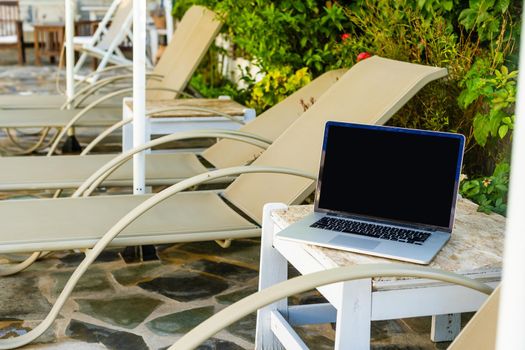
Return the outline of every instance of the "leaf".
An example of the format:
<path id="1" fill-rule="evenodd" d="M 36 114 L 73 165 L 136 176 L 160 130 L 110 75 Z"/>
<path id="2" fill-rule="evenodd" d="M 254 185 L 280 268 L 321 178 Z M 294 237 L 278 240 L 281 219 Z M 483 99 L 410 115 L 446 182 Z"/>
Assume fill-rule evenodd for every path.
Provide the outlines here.
<path id="1" fill-rule="evenodd" d="M 489 132 L 492 136 L 496 136 L 498 132 L 499 128 L 501 124 L 501 118 L 502 120 L 504 114 L 498 109 L 494 109 L 490 111 L 488 123 L 489 127 Z"/>
<path id="2" fill-rule="evenodd" d="M 503 163 L 499 163 L 495 168 L 494 172 L 494 176 L 499 176 L 504 174 L 508 174 L 510 171 L 510 164 L 506 162 L 501 162 Z"/>
<path id="3" fill-rule="evenodd" d="M 505 12 L 508 8 L 510 4 L 510 0 L 499 0 L 496 4 L 494 8 L 494 10 L 502 13 Z"/>
<path id="4" fill-rule="evenodd" d="M 508 187 L 502 184 L 497 184 L 495 187 L 499 190 L 503 192 L 507 192 L 508 191 Z"/>
<path id="5" fill-rule="evenodd" d="M 479 96 L 479 95 L 478 91 L 467 89 L 469 90 L 463 90 L 458 98 L 458 102 L 463 109 L 465 109 L 476 100 Z"/>
<path id="6" fill-rule="evenodd" d="M 480 146 L 484 147 L 486 143 L 489 133 L 490 129 L 490 125 L 488 123 L 486 119 L 488 119 L 486 117 L 478 113 L 475 117 L 473 122 L 474 132 L 474 137 L 476 141 Z"/>
<path id="7" fill-rule="evenodd" d="M 506 135 L 509 129 L 508 125 L 501 125 L 498 130 L 498 134 L 501 139 L 503 139 Z"/>
<path id="8" fill-rule="evenodd" d="M 308 41 L 308 38 L 305 36 L 303 36 L 300 40 L 300 45 L 301 47 L 305 47 Z"/>

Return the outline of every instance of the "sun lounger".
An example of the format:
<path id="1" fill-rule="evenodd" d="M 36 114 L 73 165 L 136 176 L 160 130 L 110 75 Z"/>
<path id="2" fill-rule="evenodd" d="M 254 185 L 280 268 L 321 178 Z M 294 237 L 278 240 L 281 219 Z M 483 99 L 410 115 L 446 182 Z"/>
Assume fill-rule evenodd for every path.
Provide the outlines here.
<path id="1" fill-rule="evenodd" d="M 80 277 L 106 246 L 115 246 L 226 239 L 258 236 L 260 227 L 262 207 L 267 202 L 299 203 L 312 192 L 320 157 L 324 124 L 329 120 L 380 124 L 385 122 L 426 83 L 446 75 L 445 69 L 410 64 L 374 57 L 369 60 L 382 60 L 382 70 L 369 74 L 362 64 L 350 70 L 278 138 L 274 141 L 270 147 L 249 166 L 220 169 L 182 181 L 154 195 L 83 197 L 0 202 L 0 218 L 3 228 L 0 238 L 0 253 L 57 250 L 76 248 L 92 248 L 66 285 L 49 315 L 36 329 L 22 336 L 7 340 L 0 340 L 0 347 L 22 346 L 41 334 L 51 325 Z M 241 175 L 220 194 L 212 191 L 181 192 L 200 183 L 226 176 Z M 357 78 L 362 82 L 359 86 L 352 85 Z M 246 220 L 246 215 L 254 220 Z"/>
<path id="2" fill-rule="evenodd" d="M 49 189 L 76 188 L 94 172 L 116 155 L 97 154 L 80 156 L 26 157 L 22 156 L 0 158 L 0 190 Z M 240 131 L 256 135 L 271 141 L 275 139 L 304 112 L 305 106 L 315 101 L 345 73 L 345 68 L 325 73 L 275 106 L 263 113 L 251 122 L 241 127 Z M 210 170 L 200 162 L 196 153 L 179 153 L 173 154 L 147 154 L 146 172 L 147 185 L 169 185 L 184 179 Z M 263 150 L 250 144 L 225 139 L 220 141 L 203 152 L 200 156 L 210 164 L 218 168 L 239 165 L 244 165 L 253 161 Z M 132 165 L 129 161 L 104 183 L 108 186 L 129 186 L 132 182 Z M 375 70 L 381 62 L 367 62 L 367 70 Z M 12 121 L 12 128 L 26 125 Z M 43 116 L 42 122 L 46 121 Z"/>
<path id="3" fill-rule="evenodd" d="M 186 12 L 163 56 L 159 61 L 152 73 L 153 79 L 148 80 L 147 89 L 147 100 L 171 99 L 179 97 L 220 29 L 222 24 L 215 13 L 203 7 L 194 5 Z M 122 112 L 122 102 L 115 108 L 108 107 L 100 109 L 95 107 L 107 105 L 106 102 L 114 101 L 132 93 L 132 88 L 124 88 L 91 99 L 89 104 L 81 110 L 66 110 L 64 104 L 61 109 L 0 109 L 0 128 L 10 129 L 15 125 L 20 127 L 33 128 L 44 128 L 43 132 L 47 133 L 50 127 L 62 128 L 52 147 L 53 151 L 64 135 L 74 126 L 110 126 L 121 119 Z M 124 75 L 100 80 L 93 88 L 101 88 L 122 78 L 130 77 L 130 75 Z M 89 94 L 87 93 L 75 99 L 75 103 L 82 103 Z M 31 97 L 29 97 L 27 105 L 31 105 Z M 85 91 L 92 93 L 91 87 Z M 35 146 L 31 146 L 30 151 L 34 150 Z"/>
<path id="4" fill-rule="evenodd" d="M 324 124 L 327 120 L 334 120 L 383 124 L 416 92 L 427 83 L 446 74 L 445 69 L 410 64 L 375 57 L 369 60 L 382 60 L 382 72 L 375 71 L 372 77 L 364 65 L 359 65 L 349 71 L 294 123 L 261 155 L 253 162 L 252 166 L 292 168 L 313 175 L 318 167 Z M 107 225 L 120 217 L 106 208 L 115 208 L 127 201 L 144 201 L 153 195 L 115 196 L 87 198 L 66 198 L 0 202 L 0 215 L 5 233 L 0 240 L 0 252 L 67 249 L 71 244 L 83 249 L 93 245 L 101 234 L 107 230 Z M 170 214 L 160 212 L 158 218 L 155 210 L 150 210 L 114 241 L 113 245 L 145 244 L 176 241 L 187 234 L 191 237 L 196 232 L 202 231 L 199 225 L 207 226 L 206 217 L 195 220 L 189 215 L 179 218 L 175 214 L 181 206 L 194 213 L 200 205 L 207 205 L 210 200 L 217 206 L 217 213 L 232 211 L 215 193 L 195 192 L 165 201 Z M 313 191 L 314 181 L 275 174 L 252 174 L 240 176 L 220 195 L 256 222 L 261 223 L 262 204 L 269 202 L 299 203 Z M 236 218 L 230 228 L 237 227 L 239 222 L 244 222 L 240 230 L 214 231 L 204 235 L 211 239 L 219 239 L 231 236 L 239 237 L 252 236 L 259 227 L 241 218 Z M 145 232 L 140 225 L 155 222 L 158 226 L 167 227 L 167 231 L 158 231 L 156 235 L 141 235 Z M 101 216 L 94 221 L 88 213 L 94 213 L 101 210 Z M 73 228 L 69 224 L 70 218 L 78 217 Z M 71 241 L 65 247 L 62 241 Z M 354 84 L 357 78 L 362 84 Z M 212 221 L 220 218 L 213 216 Z"/>

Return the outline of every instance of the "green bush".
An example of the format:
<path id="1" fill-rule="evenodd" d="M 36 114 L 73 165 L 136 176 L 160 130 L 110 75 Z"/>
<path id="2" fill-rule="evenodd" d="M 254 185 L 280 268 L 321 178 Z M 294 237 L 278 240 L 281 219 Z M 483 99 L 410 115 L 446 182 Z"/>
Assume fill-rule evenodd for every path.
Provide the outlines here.
<path id="1" fill-rule="evenodd" d="M 181 16 L 188 7 L 193 3 L 201 4 L 213 9 L 220 14 L 225 23 L 224 31 L 228 34 L 237 49 L 236 54 L 255 60 L 262 69 L 267 72 L 274 69 L 288 66 L 295 70 L 307 67 L 316 76 L 322 73 L 336 60 L 332 47 L 340 38 L 340 34 L 350 25 L 346 19 L 343 7 L 336 2 L 311 0 L 286 0 L 278 1 L 256 0 L 182 0 L 174 2 L 174 11 L 177 16 Z"/>
<path id="2" fill-rule="evenodd" d="M 508 190 L 510 167 L 508 163 L 501 163 L 496 167 L 492 176 L 469 180 L 467 179 L 462 182 L 460 190 L 462 195 L 473 200 L 480 205 L 478 210 L 488 213 L 493 211 L 501 214 L 505 214 L 507 206 L 505 198 L 507 197 Z"/>
<path id="3" fill-rule="evenodd" d="M 308 84 L 311 80 L 311 76 L 308 71 L 308 68 L 303 68 L 293 73 L 291 67 L 287 66 L 280 69 L 275 69 L 268 72 L 263 79 L 254 85 L 252 91 L 251 98 L 247 103 L 248 106 L 255 109 L 259 113 L 276 104 L 298 89 Z"/>
<path id="4" fill-rule="evenodd" d="M 275 79 L 275 75 L 292 77 L 292 73 L 306 68 L 313 79 L 328 69 L 353 66 L 359 54 L 364 52 L 398 60 L 448 68 L 449 76 L 426 86 L 390 120 L 389 124 L 405 127 L 458 132 L 463 133 L 467 140 L 463 172 L 470 177 L 461 187 L 463 195 L 479 203 L 483 211 L 492 210 L 504 213 L 506 200 L 505 177 L 509 169 L 502 164 L 509 164 L 515 105 L 519 33 L 522 1 L 516 0 L 357 0 L 349 2 L 336 1 L 298 0 L 269 1 L 257 0 L 176 0 L 175 11 L 179 16 L 192 3 L 203 4 L 217 11 L 225 21 L 224 33 L 231 39 L 235 48 L 233 53 L 253 60 L 267 76 L 266 81 L 255 84 L 250 76 L 244 76 L 249 86 L 239 94 L 241 101 L 262 110 L 270 107 L 303 85 Z M 483 187 L 484 179 L 497 183 L 499 187 Z"/>

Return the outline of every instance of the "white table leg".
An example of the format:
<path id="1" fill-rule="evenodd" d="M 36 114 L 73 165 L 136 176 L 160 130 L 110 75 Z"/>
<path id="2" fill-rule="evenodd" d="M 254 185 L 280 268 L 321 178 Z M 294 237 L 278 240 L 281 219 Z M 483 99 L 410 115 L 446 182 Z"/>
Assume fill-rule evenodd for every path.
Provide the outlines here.
<path id="1" fill-rule="evenodd" d="M 371 319 L 371 297 L 372 287 L 371 279 L 363 279 L 359 280 L 346 282 L 340 284 L 341 294 L 339 305 L 335 305 L 337 312 L 335 345 L 335 349 L 347 350 L 350 349 L 370 349 Z"/>
<path id="2" fill-rule="evenodd" d="M 263 213 L 263 218 L 261 244 L 260 269 L 259 276 L 259 290 L 263 289 L 283 281 L 287 280 L 287 261 L 273 246 L 273 238 L 276 230 L 270 215 L 271 211 L 277 209 L 286 208 L 286 204 L 270 203 L 264 206 Z M 284 299 L 260 309 L 257 313 L 256 338 L 256 349 L 282 349 L 281 345 L 271 330 L 271 312 L 277 310 L 286 318 L 287 310 L 287 300 Z"/>
<path id="3" fill-rule="evenodd" d="M 442 315 L 436 315 L 432 316 L 431 333 L 431 340 L 434 342 L 452 341 L 459 334 L 461 325 L 461 314 L 446 314 Z"/>

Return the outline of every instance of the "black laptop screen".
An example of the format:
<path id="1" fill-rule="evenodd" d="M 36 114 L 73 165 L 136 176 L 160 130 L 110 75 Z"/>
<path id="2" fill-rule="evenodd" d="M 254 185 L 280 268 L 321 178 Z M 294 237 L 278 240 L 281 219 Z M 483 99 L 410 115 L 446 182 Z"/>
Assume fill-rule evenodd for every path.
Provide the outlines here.
<path id="1" fill-rule="evenodd" d="M 322 211 L 342 212 L 347 214 L 414 224 L 421 224 L 446 228 L 451 228 L 463 148 L 463 136 L 454 134 L 436 133 L 395 128 L 376 127 L 337 123 L 328 123 L 324 142 L 320 178 L 318 186 L 316 206 Z"/>

